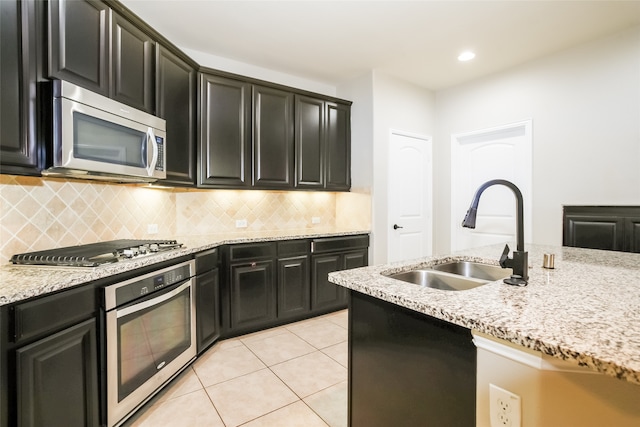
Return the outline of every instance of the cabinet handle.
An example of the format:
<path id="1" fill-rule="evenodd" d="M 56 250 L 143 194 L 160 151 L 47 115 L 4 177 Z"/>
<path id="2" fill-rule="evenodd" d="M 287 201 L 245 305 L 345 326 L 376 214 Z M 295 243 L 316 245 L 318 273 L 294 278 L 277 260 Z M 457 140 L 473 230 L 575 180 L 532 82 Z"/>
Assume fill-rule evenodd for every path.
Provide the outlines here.
<path id="1" fill-rule="evenodd" d="M 257 264 L 256 262 L 251 262 L 250 266 L 253 268 L 255 268 Z"/>
<path id="2" fill-rule="evenodd" d="M 311 253 L 314 253 L 315 247 L 315 242 L 312 241 L 311 244 Z"/>

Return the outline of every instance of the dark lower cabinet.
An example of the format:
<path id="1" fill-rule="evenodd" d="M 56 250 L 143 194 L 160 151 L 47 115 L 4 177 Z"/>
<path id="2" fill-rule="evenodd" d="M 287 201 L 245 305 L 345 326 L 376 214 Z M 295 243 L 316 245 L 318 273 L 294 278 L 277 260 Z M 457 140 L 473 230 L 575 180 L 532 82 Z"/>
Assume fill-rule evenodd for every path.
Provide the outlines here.
<path id="1" fill-rule="evenodd" d="M 563 213 L 563 245 L 567 246 L 596 249 L 620 251 L 640 253 L 640 207 L 636 206 L 565 206 Z"/>
<path id="2" fill-rule="evenodd" d="M 59 426 L 72 427 L 99 426 L 99 420 L 97 356 L 95 319 L 91 319 L 16 350 L 17 386 L 17 422 L 19 426 Z"/>
<path id="3" fill-rule="evenodd" d="M 283 319 L 299 317 L 309 313 L 310 307 L 310 286 L 309 263 L 309 256 L 303 255 L 289 258 L 278 259 L 278 274 L 277 278 L 278 282 L 277 292 L 278 302 L 278 319 Z"/>
<path id="4" fill-rule="evenodd" d="M 219 288 L 218 248 L 212 249 L 195 255 L 196 269 L 196 275 L 195 279 L 196 285 L 196 309 L 197 349 L 199 355 L 213 344 L 221 335 L 220 315 Z"/>
<path id="5" fill-rule="evenodd" d="M 434 318 L 354 291 L 349 291 L 349 332 L 348 425 L 352 427 L 423 426 L 438 426 L 475 427 L 476 385 L 476 351 L 470 330 Z"/>
<path id="6" fill-rule="evenodd" d="M 369 240 L 368 236 L 346 236 L 348 237 L 326 238 L 312 240 L 311 307 L 312 311 L 326 311 L 335 310 L 347 307 L 347 288 L 330 283 L 327 275 L 332 272 L 366 266 L 368 262 L 368 248 Z"/>
<path id="7" fill-rule="evenodd" d="M 273 259 L 254 262 L 237 264 L 231 264 L 230 301 L 231 329 L 235 331 L 241 331 L 268 324 L 276 319 L 276 309 L 275 272 Z"/>
<path id="8" fill-rule="evenodd" d="M 2 0 L 0 4 L 0 27 L 2 31 L 2 46 L 0 53 L 0 173 L 7 174 L 35 175 L 39 174 L 40 159 L 36 138 L 36 41 L 35 2 L 31 0 L 22 1 L 16 0 Z"/>

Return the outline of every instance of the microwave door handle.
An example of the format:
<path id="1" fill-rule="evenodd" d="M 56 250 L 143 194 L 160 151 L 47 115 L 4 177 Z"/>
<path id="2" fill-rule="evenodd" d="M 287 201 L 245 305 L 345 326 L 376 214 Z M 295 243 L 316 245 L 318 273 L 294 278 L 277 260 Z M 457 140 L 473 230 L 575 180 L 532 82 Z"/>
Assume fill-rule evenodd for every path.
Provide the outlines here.
<path id="1" fill-rule="evenodd" d="M 155 135 L 152 128 L 149 128 L 147 132 L 147 146 L 151 145 L 152 149 L 152 158 L 148 168 L 147 167 L 147 172 L 149 176 L 153 176 L 154 172 L 158 159 L 159 152 L 158 151 L 158 145 L 156 141 Z"/>

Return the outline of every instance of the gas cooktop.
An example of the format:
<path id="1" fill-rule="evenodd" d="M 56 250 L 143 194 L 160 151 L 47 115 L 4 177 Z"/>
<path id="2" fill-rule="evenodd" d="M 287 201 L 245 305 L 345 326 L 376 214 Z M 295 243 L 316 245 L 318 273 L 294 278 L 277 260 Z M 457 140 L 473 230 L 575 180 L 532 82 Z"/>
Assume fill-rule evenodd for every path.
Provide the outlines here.
<path id="1" fill-rule="evenodd" d="M 153 255 L 157 253 L 180 248 L 182 244 L 174 240 L 142 240 L 123 239 L 118 240 L 82 245 L 65 247 L 48 250 L 13 255 L 11 259 L 12 264 L 84 267 L 96 267 L 100 265 L 122 261 L 143 256 Z"/>

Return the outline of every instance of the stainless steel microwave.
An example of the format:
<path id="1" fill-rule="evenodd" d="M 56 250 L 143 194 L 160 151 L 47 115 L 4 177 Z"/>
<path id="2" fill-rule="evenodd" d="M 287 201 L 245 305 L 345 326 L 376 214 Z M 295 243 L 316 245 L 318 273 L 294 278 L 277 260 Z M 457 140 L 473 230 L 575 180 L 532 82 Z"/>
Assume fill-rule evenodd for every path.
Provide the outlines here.
<path id="1" fill-rule="evenodd" d="M 52 166 L 42 171 L 43 175 L 125 182 L 150 182 L 166 178 L 166 124 L 165 120 L 128 106 L 65 81 L 57 80 L 53 82 L 52 100 L 53 136 Z"/>

